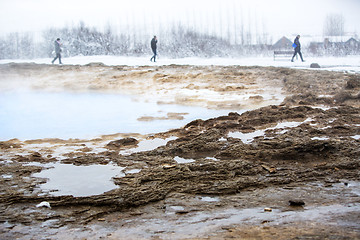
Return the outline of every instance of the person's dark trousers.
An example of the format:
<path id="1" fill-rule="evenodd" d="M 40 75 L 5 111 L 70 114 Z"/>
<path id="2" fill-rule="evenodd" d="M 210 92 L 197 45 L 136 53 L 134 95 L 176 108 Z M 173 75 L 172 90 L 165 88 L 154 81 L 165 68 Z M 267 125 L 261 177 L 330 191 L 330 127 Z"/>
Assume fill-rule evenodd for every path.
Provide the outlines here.
<path id="1" fill-rule="evenodd" d="M 302 52 L 301 54 L 300 49 L 296 49 L 295 47 L 295 51 L 291 61 L 293 61 L 293 60 L 297 53 L 298 53 L 302 61 L 304 61 L 302 56 Z"/>
<path id="2" fill-rule="evenodd" d="M 152 60 L 153 58 L 155 63 L 156 61 L 156 55 L 157 57 L 156 49 L 152 49 L 152 50 L 154 54 L 150 60 L 151 62 Z"/>
<path id="3" fill-rule="evenodd" d="M 53 64 L 56 60 L 57 59 L 59 59 L 59 64 L 62 64 L 61 59 L 61 54 L 59 53 L 57 53 L 56 56 L 52 61 Z"/>

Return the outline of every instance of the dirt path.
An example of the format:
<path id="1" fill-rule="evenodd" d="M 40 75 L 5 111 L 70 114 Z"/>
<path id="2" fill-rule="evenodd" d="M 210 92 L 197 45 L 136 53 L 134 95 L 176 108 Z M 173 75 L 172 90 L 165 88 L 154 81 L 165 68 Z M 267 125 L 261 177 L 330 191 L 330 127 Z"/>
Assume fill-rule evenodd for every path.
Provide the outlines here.
<path id="1" fill-rule="evenodd" d="M 288 69 L 282 68 L 195 66 L 131 67 L 108 67 L 97 63 L 86 66 L 55 66 L 28 64 L 0 65 L 0 86 L 3 91 L 12 89 L 20 83 L 26 88 L 50 91 L 104 91 L 135 94 L 145 98 L 159 97 L 159 103 L 176 103 L 202 106 L 210 108 L 225 108 L 239 105 L 251 106 L 257 109 L 240 114 L 235 113 L 211 119 L 196 120 L 181 128 L 149 136 L 116 134 L 90 140 L 73 140 L 47 139 L 28 141 L 13 140 L 0 142 L 0 189 L 0 236 L 7 238 L 35 239 L 41 236 L 56 239 L 72 238 L 139 239 L 222 239 L 226 238 L 255 239 L 327 238 L 338 239 L 360 239 L 360 227 L 357 221 L 360 211 L 359 155 L 360 115 L 360 76 L 333 72 Z M 98 195 L 85 197 L 57 196 L 40 188 L 46 179 L 36 178 L 32 174 L 40 172 L 50 163 L 56 162 L 84 166 L 96 164 L 106 165 L 111 163 L 126 169 L 127 173 L 112 179 L 118 188 Z M 131 152 L 140 142 L 152 139 L 168 139 L 163 145 L 149 151 Z M 47 201 L 52 208 L 37 208 L 36 204 Z M 289 206 L 289 200 L 306 204 L 299 207 Z M 58 148 L 64 149 L 61 155 L 55 154 Z"/>

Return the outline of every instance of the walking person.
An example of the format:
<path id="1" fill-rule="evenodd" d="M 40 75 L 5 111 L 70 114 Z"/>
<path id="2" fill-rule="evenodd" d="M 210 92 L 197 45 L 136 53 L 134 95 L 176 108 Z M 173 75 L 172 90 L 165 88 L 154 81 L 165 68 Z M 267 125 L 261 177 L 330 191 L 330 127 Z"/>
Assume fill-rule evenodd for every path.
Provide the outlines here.
<path id="1" fill-rule="evenodd" d="M 153 55 L 150 60 L 151 62 L 153 58 L 155 63 L 156 62 L 157 50 L 157 38 L 158 37 L 154 36 L 151 41 L 151 48 L 153 52 L 154 55 Z"/>
<path id="2" fill-rule="evenodd" d="M 300 37 L 300 35 L 297 35 L 295 39 L 294 38 L 294 42 L 293 46 L 295 51 L 293 56 L 291 60 L 291 62 L 294 62 L 294 58 L 298 53 L 301 59 L 303 63 L 304 62 L 301 51 L 301 45 L 299 41 Z"/>
<path id="3" fill-rule="evenodd" d="M 62 64 L 61 59 L 61 45 L 60 38 L 56 38 L 58 39 L 54 42 L 56 57 L 52 60 L 52 63 L 53 65 L 57 58 L 58 60 L 59 58 L 59 64 Z"/>

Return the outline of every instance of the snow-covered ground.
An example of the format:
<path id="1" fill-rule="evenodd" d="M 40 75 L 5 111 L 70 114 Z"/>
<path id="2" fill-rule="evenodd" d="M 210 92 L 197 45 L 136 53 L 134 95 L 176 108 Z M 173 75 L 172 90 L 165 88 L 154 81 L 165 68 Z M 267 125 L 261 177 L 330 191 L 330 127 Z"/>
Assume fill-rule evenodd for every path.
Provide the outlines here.
<path id="1" fill-rule="evenodd" d="M 344 71 L 360 73 L 360 56 L 332 57 L 316 57 L 306 58 L 306 54 L 304 54 L 305 62 L 297 61 L 291 63 L 290 58 L 285 57 L 274 60 L 273 57 L 254 57 L 232 58 L 195 58 L 197 57 L 173 59 L 159 57 L 156 63 L 150 61 L 150 57 L 135 57 L 113 56 L 80 56 L 68 58 L 63 58 L 62 60 L 64 64 L 78 65 L 85 65 L 89 63 L 98 62 L 104 63 L 106 65 L 126 65 L 130 66 L 159 65 L 169 65 L 173 64 L 182 65 L 220 65 L 225 66 L 229 65 L 252 66 L 270 66 L 279 67 L 302 68 L 306 69 L 309 68 L 311 63 L 318 63 L 321 67 L 322 70 Z M 40 64 L 50 64 L 52 59 L 50 58 L 40 58 L 42 59 L 0 60 L 0 64 L 13 62 L 17 63 L 32 62 Z"/>

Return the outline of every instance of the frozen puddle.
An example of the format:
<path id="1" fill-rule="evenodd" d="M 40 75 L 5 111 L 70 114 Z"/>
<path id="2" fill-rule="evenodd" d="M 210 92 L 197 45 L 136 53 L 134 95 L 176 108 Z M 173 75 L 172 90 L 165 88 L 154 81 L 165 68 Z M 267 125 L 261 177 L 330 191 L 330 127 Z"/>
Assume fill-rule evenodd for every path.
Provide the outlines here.
<path id="1" fill-rule="evenodd" d="M 254 139 L 255 137 L 264 136 L 266 131 L 268 130 L 285 129 L 278 133 L 281 134 L 283 134 L 287 132 L 286 128 L 293 128 L 298 126 L 304 123 L 312 121 L 312 119 L 311 118 L 307 118 L 305 121 L 301 122 L 284 122 L 278 123 L 275 127 L 269 128 L 262 130 L 257 130 L 253 132 L 248 133 L 236 132 L 229 132 L 227 137 L 238 138 L 244 143 L 247 144 L 251 143 Z"/>
<path id="2" fill-rule="evenodd" d="M 71 195 L 75 197 L 82 197 L 96 195 L 109 191 L 118 187 L 112 182 L 112 177 L 122 177 L 126 175 L 121 171 L 125 168 L 113 165 L 101 165 L 79 166 L 68 164 L 54 163 L 56 164 L 46 164 L 51 168 L 44 170 L 39 173 L 33 174 L 33 177 L 48 179 L 46 183 L 40 185 L 42 191 L 47 192 L 54 196 Z"/>

